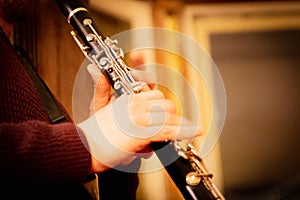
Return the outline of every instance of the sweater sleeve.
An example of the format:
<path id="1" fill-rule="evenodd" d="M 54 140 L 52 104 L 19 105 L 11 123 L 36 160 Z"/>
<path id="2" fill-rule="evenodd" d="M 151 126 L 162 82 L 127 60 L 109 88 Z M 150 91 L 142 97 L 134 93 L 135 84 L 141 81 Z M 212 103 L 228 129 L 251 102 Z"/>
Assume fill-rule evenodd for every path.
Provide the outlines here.
<path id="1" fill-rule="evenodd" d="M 1 177 L 6 177 L 23 179 L 32 183 L 33 184 L 46 184 L 75 181 L 81 182 L 87 177 L 90 172 L 91 164 L 91 157 L 87 147 L 85 138 L 82 132 L 72 123 L 64 123 L 55 125 L 51 125 L 47 123 L 35 120 L 18 123 L 1 123 L 0 128 L 0 169 Z"/>

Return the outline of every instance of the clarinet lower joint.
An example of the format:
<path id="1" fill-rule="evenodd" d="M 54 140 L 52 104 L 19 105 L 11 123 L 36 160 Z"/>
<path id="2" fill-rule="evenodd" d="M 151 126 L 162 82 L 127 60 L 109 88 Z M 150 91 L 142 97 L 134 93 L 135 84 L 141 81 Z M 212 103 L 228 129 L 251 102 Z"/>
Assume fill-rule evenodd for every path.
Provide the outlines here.
<path id="1" fill-rule="evenodd" d="M 179 156 L 180 156 L 189 161 L 193 169 L 194 170 L 188 173 L 187 173 L 185 178 L 187 186 L 189 187 L 189 186 L 193 187 L 198 185 L 202 182 L 206 189 L 206 190 L 210 192 L 214 199 L 219 200 L 225 200 L 225 198 L 214 184 L 211 179 L 213 176 L 213 174 L 209 172 L 204 164 L 203 160 L 199 157 L 195 149 L 192 144 L 187 144 L 187 148 L 186 149 L 182 148 L 179 142 L 173 141 L 173 145 Z"/>

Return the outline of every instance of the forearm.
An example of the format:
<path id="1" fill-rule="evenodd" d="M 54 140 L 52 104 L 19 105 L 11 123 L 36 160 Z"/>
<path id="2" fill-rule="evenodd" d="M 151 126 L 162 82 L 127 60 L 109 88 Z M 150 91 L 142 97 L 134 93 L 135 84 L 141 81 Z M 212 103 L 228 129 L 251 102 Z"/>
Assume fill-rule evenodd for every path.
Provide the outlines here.
<path id="1" fill-rule="evenodd" d="M 1 159 L 0 162 L 0 175 L 3 177 L 14 177 L 22 179 L 28 178 L 29 181 L 40 183 L 45 183 L 71 181 L 84 181 L 84 178 L 90 173 L 91 163 L 91 157 L 89 151 L 84 146 L 83 141 L 86 141 L 81 132 L 77 132 L 76 127 L 71 123 L 64 123 L 56 125 L 52 125 L 38 121 L 29 121 L 17 124 L 11 123 L 2 123 L 0 126 L 0 137 L 1 135 L 0 154 Z"/>

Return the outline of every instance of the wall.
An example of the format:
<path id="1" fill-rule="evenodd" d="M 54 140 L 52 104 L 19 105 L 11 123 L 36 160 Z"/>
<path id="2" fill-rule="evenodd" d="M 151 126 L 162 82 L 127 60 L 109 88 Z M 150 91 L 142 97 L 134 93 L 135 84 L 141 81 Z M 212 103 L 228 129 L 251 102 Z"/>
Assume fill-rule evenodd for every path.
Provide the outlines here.
<path id="1" fill-rule="evenodd" d="M 226 194 L 230 199 L 258 199 L 295 198 L 299 197 L 299 156 L 296 155 L 297 147 L 300 141 L 298 120 L 299 84 L 299 34 L 300 26 L 299 22 L 300 12 L 299 2 L 290 2 L 286 1 L 278 3 L 270 2 L 225 3 L 221 4 L 199 5 L 189 6 L 185 12 L 185 31 L 197 40 L 211 54 L 219 69 L 224 81 L 227 99 L 227 112 L 225 124 L 220 140 L 220 148 L 223 168 L 224 186 Z"/>

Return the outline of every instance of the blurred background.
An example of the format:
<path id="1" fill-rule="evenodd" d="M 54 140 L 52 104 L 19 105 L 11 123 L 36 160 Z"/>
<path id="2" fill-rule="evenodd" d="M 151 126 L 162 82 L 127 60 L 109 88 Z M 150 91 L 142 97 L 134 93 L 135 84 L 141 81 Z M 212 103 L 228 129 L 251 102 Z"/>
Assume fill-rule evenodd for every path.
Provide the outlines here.
<path id="1" fill-rule="evenodd" d="M 226 95 L 226 117 L 221 136 L 213 149 L 205 159 L 208 168 L 214 175 L 213 180 L 228 199 L 238 200 L 267 199 L 300 199 L 300 159 L 298 147 L 300 143 L 299 120 L 299 94 L 300 83 L 299 79 L 300 61 L 300 1 L 248 1 L 198 0 L 88 0 L 90 9 L 103 33 L 109 36 L 128 30 L 141 27 L 161 27 L 180 32 L 190 37 L 203 47 L 213 59 L 223 79 Z M 31 21 L 19 24 L 15 31 L 14 40 L 28 50 L 39 72 L 55 95 L 61 100 L 68 111 L 72 114 L 72 90 L 77 71 L 84 58 L 81 52 L 69 34 L 71 29 L 53 1 L 49 5 L 40 12 L 35 15 Z M 143 200 L 152 199 L 184 199 L 164 170 L 140 175 L 140 185 L 137 198 Z M 186 77 L 195 88 L 201 88 L 196 93 L 202 101 L 198 104 L 209 105 L 209 91 L 205 91 L 205 83 L 201 80 L 193 77 L 186 67 L 187 63 L 180 57 L 159 52 L 151 52 L 146 59 L 154 59 L 156 63 L 160 63 L 172 67 Z M 200 114 L 204 128 L 210 126 L 210 108 Z M 182 90 L 177 98 L 183 98 L 187 101 L 191 97 Z M 177 46 L 165 35 L 163 42 Z M 162 75 L 168 80 L 173 77 Z"/>

